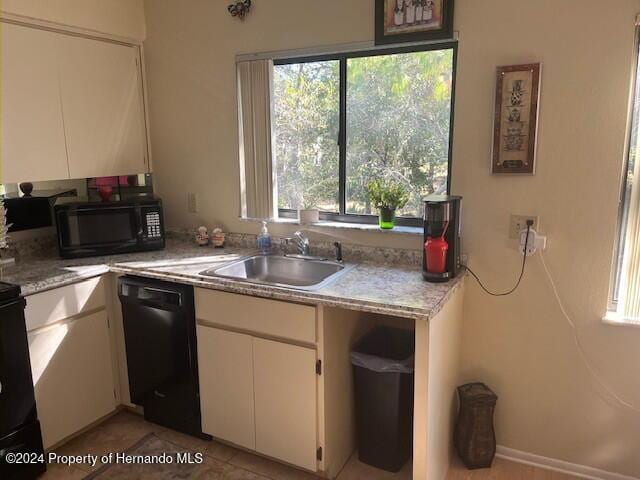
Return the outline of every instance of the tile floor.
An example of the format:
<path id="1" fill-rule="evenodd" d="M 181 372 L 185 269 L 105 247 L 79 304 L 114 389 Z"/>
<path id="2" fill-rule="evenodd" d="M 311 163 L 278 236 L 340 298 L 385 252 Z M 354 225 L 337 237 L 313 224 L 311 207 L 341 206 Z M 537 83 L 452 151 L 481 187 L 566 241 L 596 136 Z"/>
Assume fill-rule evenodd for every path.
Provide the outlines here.
<path id="1" fill-rule="evenodd" d="M 315 476 L 233 448 L 217 442 L 206 442 L 144 421 L 143 417 L 127 411 L 122 411 L 91 430 L 65 444 L 57 449 L 57 453 L 67 455 L 102 454 L 125 451 L 149 433 L 155 433 L 158 437 L 182 447 L 204 453 L 207 462 L 218 465 L 209 478 L 223 480 L 319 480 Z M 451 469 L 447 480 L 570 480 L 575 478 L 497 459 L 493 469 L 468 472 L 461 464 L 457 463 Z M 399 474 L 392 474 L 381 471 L 360 463 L 355 455 L 343 469 L 338 480 L 411 480 L 411 475 L 409 463 Z M 92 468 L 88 465 L 68 467 L 52 464 L 39 480 L 80 480 L 99 467 Z"/>

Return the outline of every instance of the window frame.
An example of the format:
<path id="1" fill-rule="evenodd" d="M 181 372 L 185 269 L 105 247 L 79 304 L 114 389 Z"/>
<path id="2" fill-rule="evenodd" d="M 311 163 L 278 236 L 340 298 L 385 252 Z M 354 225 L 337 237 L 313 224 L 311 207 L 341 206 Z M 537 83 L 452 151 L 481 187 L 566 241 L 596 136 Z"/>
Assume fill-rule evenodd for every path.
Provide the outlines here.
<path id="1" fill-rule="evenodd" d="M 624 150 L 624 162 L 621 174 L 617 221 L 617 227 L 614 247 L 609 296 L 608 312 L 617 312 L 622 278 L 622 271 L 627 230 L 629 219 L 629 196 L 631 192 L 628 180 L 628 175 L 631 162 L 631 156 L 633 140 L 632 136 L 636 119 L 640 122 L 640 101 L 636 107 L 636 101 L 640 84 L 640 15 L 636 20 L 634 47 L 634 57 L 632 65 L 632 78 L 627 116 L 627 129 Z"/>
<path id="2" fill-rule="evenodd" d="M 448 155 L 447 185 L 446 192 L 450 194 L 451 184 L 455 102 L 457 71 L 458 40 L 403 46 L 396 46 L 329 54 L 323 54 L 273 59 L 274 66 L 327 61 L 339 61 L 339 130 L 337 142 L 339 147 L 339 213 L 320 211 L 320 220 L 324 221 L 348 223 L 377 224 L 378 215 L 371 215 L 351 214 L 346 212 L 347 136 L 347 67 L 349 59 L 375 56 L 422 52 L 440 50 L 452 50 L 452 79 Z M 423 221 L 422 217 L 408 217 L 398 216 L 395 223 L 399 226 L 421 226 Z M 291 209 L 278 209 L 278 217 L 292 219 L 297 218 L 297 210 Z"/>

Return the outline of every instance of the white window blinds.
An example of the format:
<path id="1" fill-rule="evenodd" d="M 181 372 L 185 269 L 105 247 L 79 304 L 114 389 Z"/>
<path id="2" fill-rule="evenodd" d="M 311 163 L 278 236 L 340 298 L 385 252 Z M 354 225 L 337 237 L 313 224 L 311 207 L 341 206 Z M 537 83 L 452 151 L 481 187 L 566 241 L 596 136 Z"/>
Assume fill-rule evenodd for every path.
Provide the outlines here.
<path id="1" fill-rule="evenodd" d="M 608 319 L 619 322 L 640 323 L 640 161 L 638 157 L 640 153 L 640 62 L 636 63 L 636 75 L 632 100 L 632 110 L 629 141 L 628 156 L 624 176 L 620 221 L 620 231 L 614 276 L 612 311 L 607 315 Z M 640 28 L 637 20 L 636 25 L 636 47 L 640 47 Z M 636 61 L 640 52 L 640 48 L 636 48 Z"/>
<path id="2" fill-rule="evenodd" d="M 245 218 L 274 218 L 273 186 L 275 183 L 273 177 L 273 166 L 271 144 L 271 89 L 273 64 L 270 60 L 238 61 L 237 71 L 239 114 L 240 167 L 241 185 L 241 215 Z"/>
<path id="3" fill-rule="evenodd" d="M 618 314 L 624 320 L 640 323 L 640 186 L 636 180 L 640 177 L 640 163 L 635 158 L 629 170 L 626 181 L 630 183 L 627 188 L 628 196 L 628 215 L 624 245 L 618 305 Z M 636 138 L 633 155 L 636 157 L 640 148 L 640 143 Z M 637 125 L 634 129 L 635 136 L 639 135 Z M 636 107 L 640 106 L 636 102 Z"/>

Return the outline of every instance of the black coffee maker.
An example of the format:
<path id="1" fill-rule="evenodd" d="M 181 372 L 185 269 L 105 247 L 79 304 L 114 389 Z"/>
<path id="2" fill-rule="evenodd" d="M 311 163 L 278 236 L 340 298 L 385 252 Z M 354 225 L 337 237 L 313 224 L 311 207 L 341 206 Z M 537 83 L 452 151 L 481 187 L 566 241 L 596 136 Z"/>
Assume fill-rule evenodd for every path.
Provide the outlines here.
<path id="1" fill-rule="evenodd" d="M 460 213 L 462 196 L 430 195 L 424 201 L 424 233 L 423 256 L 423 278 L 429 282 L 445 282 L 455 277 L 458 273 L 460 265 Z"/>

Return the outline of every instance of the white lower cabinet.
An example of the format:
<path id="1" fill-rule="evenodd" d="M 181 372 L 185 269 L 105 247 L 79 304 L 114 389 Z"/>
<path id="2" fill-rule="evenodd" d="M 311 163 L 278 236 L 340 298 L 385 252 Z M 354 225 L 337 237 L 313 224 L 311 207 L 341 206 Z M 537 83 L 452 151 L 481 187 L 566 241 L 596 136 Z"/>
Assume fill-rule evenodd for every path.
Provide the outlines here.
<path id="1" fill-rule="evenodd" d="M 297 466 L 313 471 L 317 471 L 317 396 L 316 353 L 315 349 L 260 338 L 203 325 L 197 325 L 201 407 L 203 431 L 216 437 Z"/>
<path id="2" fill-rule="evenodd" d="M 202 425 L 203 431 L 213 436 L 249 449 L 255 450 L 254 402 L 252 347 L 252 337 L 246 335 L 198 325 L 197 329 Z"/>
<path id="3" fill-rule="evenodd" d="M 310 470 L 316 470 L 317 462 L 317 377 L 315 372 L 316 350 L 258 338 L 253 338 L 253 345 L 256 451 L 261 453 Z"/>
<path id="4" fill-rule="evenodd" d="M 44 445 L 46 449 L 84 428 L 115 410 L 114 386 L 110 339 L 106 314 L 104 310 L 85 316 L 70 319 L 34 330 L 28 333 L 30 356 L 38 415 L 41 425 Z"/>

